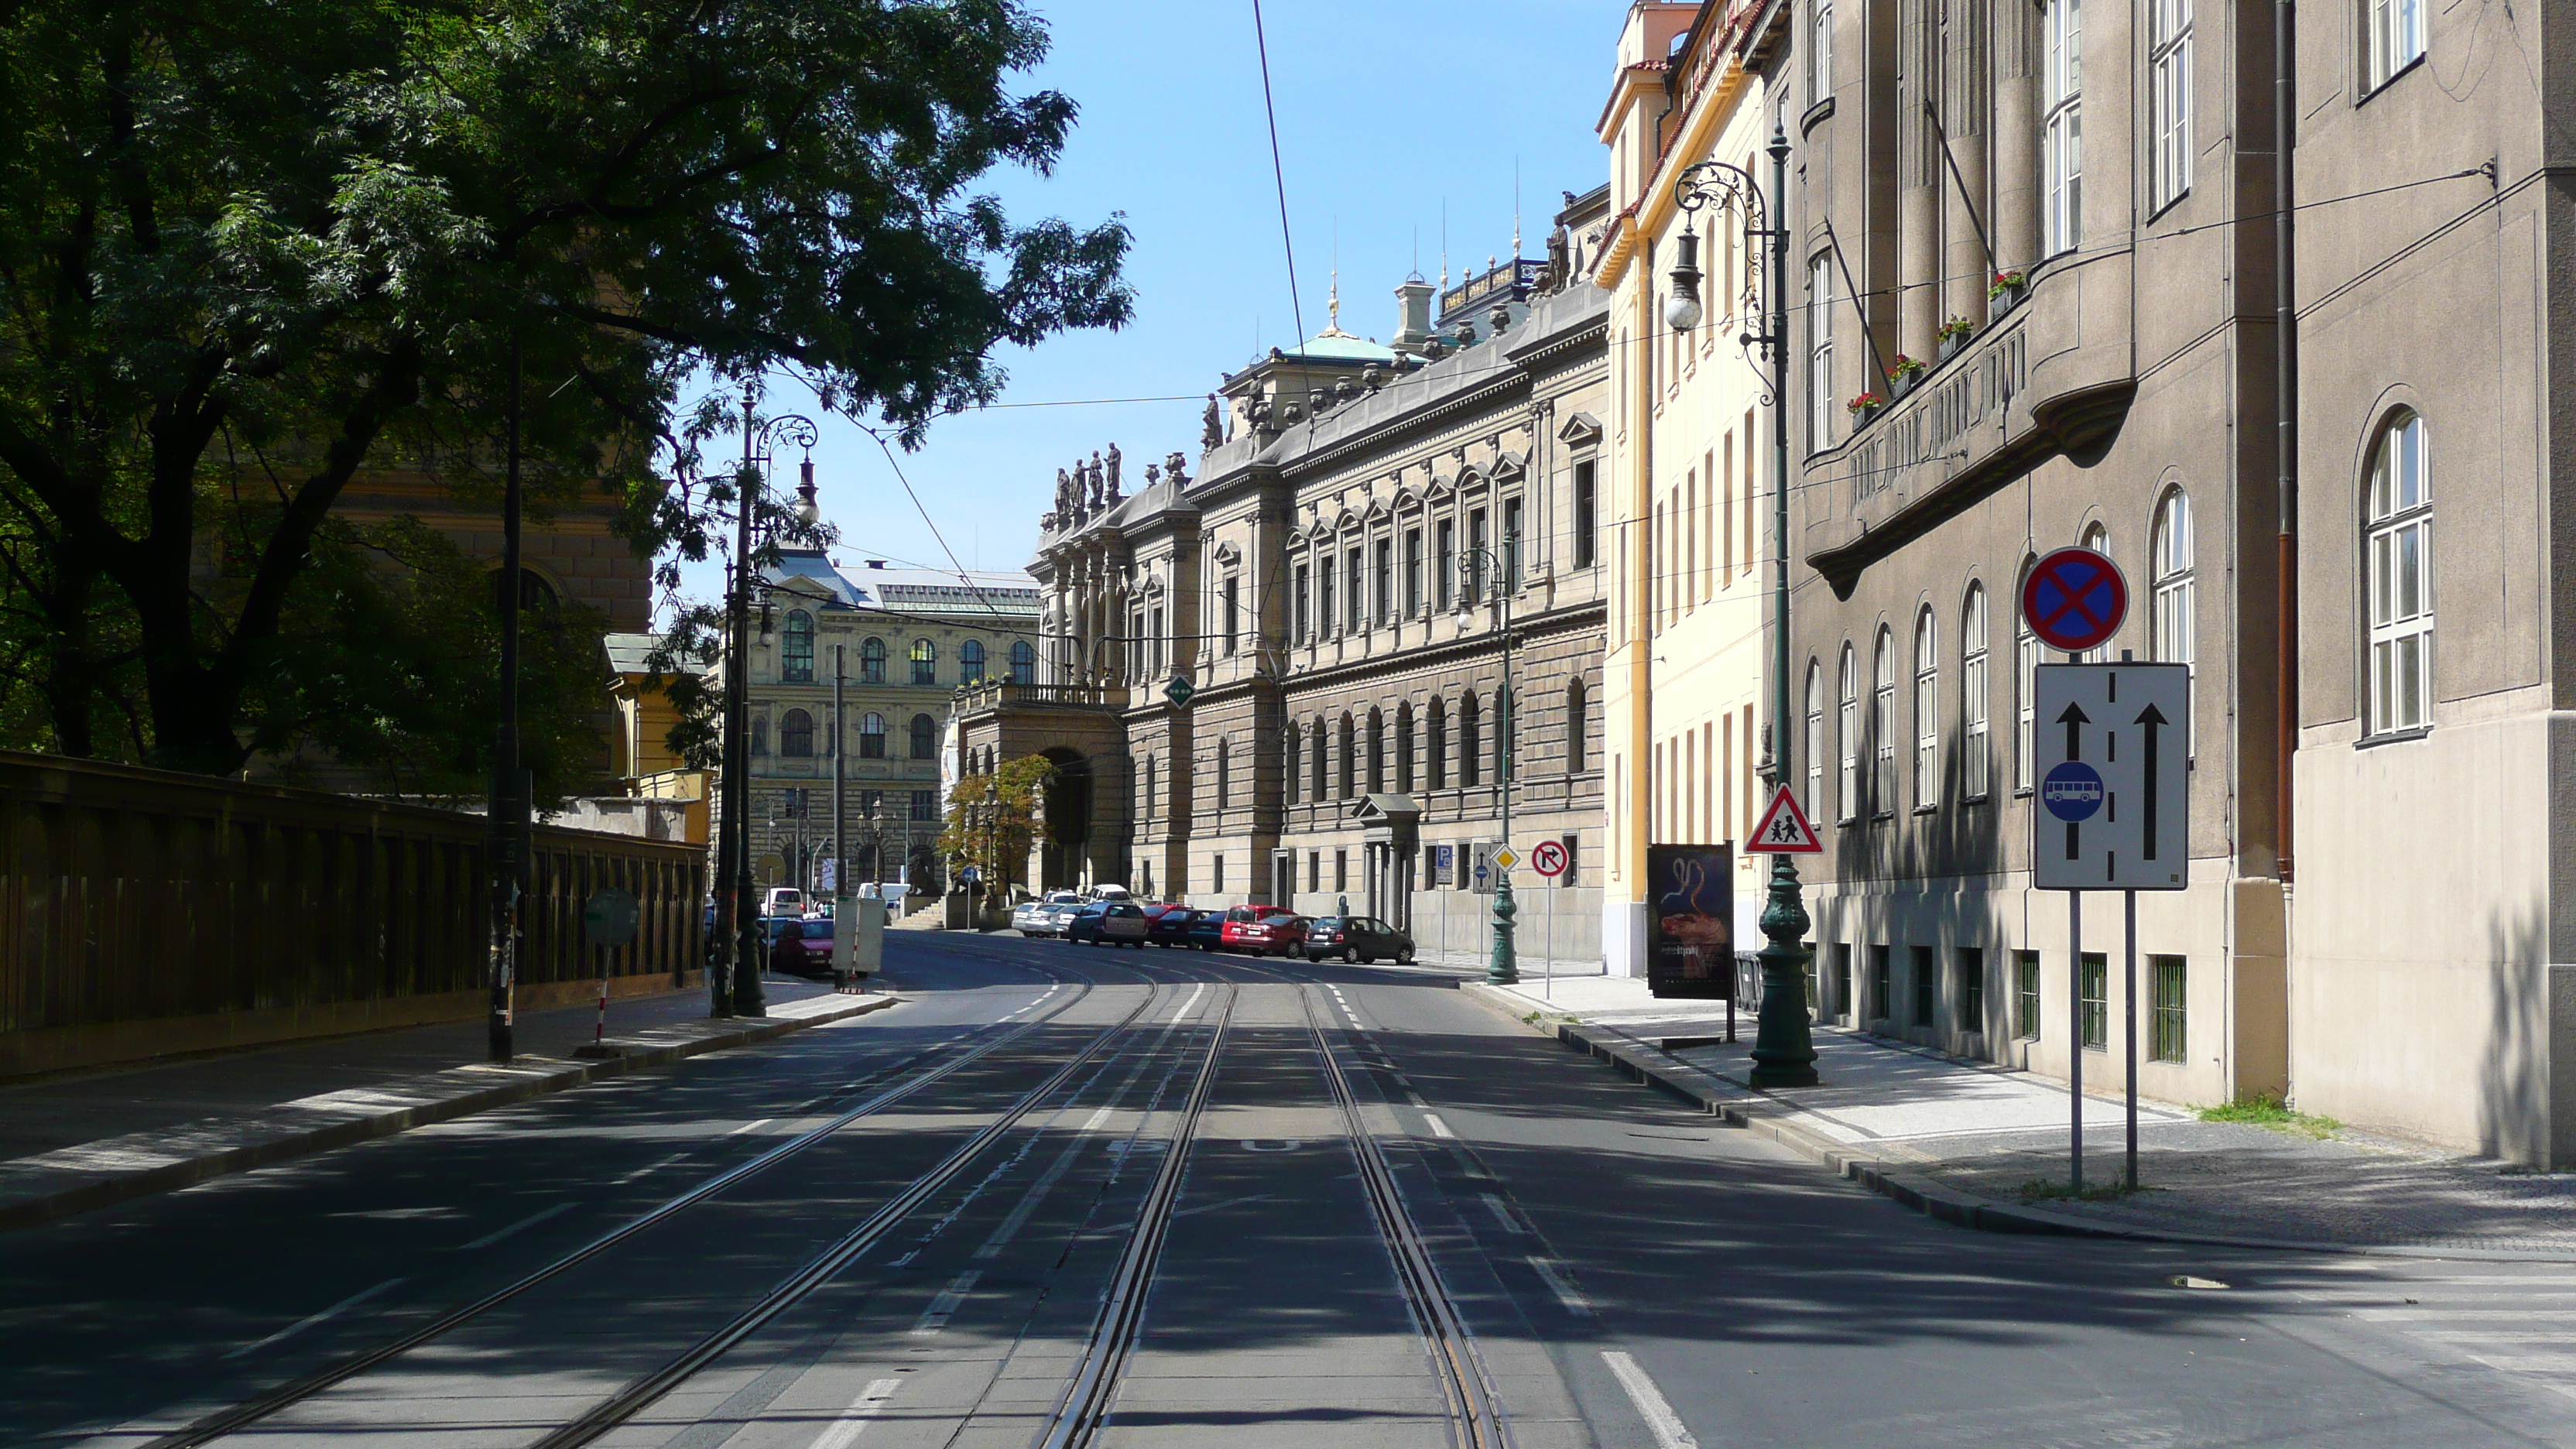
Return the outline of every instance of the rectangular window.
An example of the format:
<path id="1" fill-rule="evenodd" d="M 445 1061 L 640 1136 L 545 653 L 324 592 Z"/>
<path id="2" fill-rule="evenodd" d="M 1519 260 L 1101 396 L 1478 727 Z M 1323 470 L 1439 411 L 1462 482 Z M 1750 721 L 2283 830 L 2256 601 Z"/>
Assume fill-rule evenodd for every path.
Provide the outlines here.
<path id="1" fill-rule="evenodd" d="M 1873 944 L 1868 947 L 1869 979 L 1869 1001 L 1863 1005 L 1867 1019 L 1885 1019 L 1892 1016 L 1891 991 L 1891 949 L 1885 945 Z"/>
<path id="2" fill-rule="evenodd" d="M 1807 48 L 1808 98 L 1810 106 L 1820 104 L 1833 94 L 1832 31 L 1833 7 L 1829 0 L 1816 0 L 1812 6 L 1809 29 L 1810 43 Z"/>
<path id="3" fill-rule="evenodd" d="M 2377 89 L 2424 55 L 2426 46 L 2424 0 L 2365 0 L 2365 89 Z"/>
<path id="4" fill-rule="evenodd" d="M 2081 243 L 2081 185 L 2082 163 L 2081 122 L 2081 0 L 2049 0 L 2043 19 L 2044 35 L 2043 207 L 2046 255 L 2075 250 Z"/>
<path id="5" fill-rule="evenodd" d="M 1844 402 L 1835 395 L 1832 361 L 1833 259 L 1829 252 L 1816 255 L 1810 264 L 1810 294 L 1807 323 L 1809 345 L 1807 363 L 1810 404 L 1808 452 L 1819 452 L 1833 445 L 1836 409 Z"/>
<path id="6" fill-rule="evenodd" d="M 1313 892 L 1321 892 L 1321 850 L 1310 850 L 1308 857 L 1308 891 Z"/>
<path id="7" fill-rule="evenodd" d="M 1454 519 L 1443 519 L 1437 524 L 1433 579 L 1435 611 L 1445 613 L 1451 609 L 1456 575 L 1456 528 Z"/>
<path id="8" fill-rule="evenodd" d="M 1580 884 L 1579 871 L 1579 836 L 1569 834 L 1558 838 L 1564 852 L 1565 864 L 1557 879 L 1557 884 L 1564 886 L 1574 886 Z"/>
<path id="9" fill-rule="evenodd" d="M 1759 495 L 1754 458 L 1757 434 L 1756 413 L 1748 407 L 1740 434 L 1742 445 L 1741 489 L 1743 554 L 1741 571 L 1749 573 L 1754 569 L 1760 545 L 1761 531 L 1757 524 L 1756 501 Z"/>
<path id="10" fill-rule="evenodd" d="M 2189 192 L 2192 166 L 2192 80 L 2191 47 L 2194 0 L 2148 0 L 2151 30 L 2149 72 L 2150 211 L 2160 210 Z"/>
<path id="11" fill-rule="evenodd" d="M 1151 611 L 1148 629 L 1151 640 L 1152 660 L 1152 674 L 1158 677 L 1164 672 L 1168 661 L 1167 641 L 1165 637 L 1164 614 L 1159 607 Z"/>
<path id="12" fill-rule="evenodd" d="M 1294 591 L 1295 635 L 1301 641 L 1311 638 L 1311 617 L 1309 608 L 1311 579 L 1309 566 L 1301 564 L 1296 569 Z"/>
<path id="13" fill-rule="evenodd" d="M 938 819 L 936 792 L 932 790 L 915 790 L 910 792 L 909 812 L 911 821 L 928 822 Z"/>
<path id="14" fill-rule="evenodd" d="M 2150 1058 L 2155 1061 L 2180 1064 L 2187 1060 L 2187 981 L 2186 958 L 2172 955 L 2152 955 L 2147 958 L 2151 980 L 2152 1019 L 2150 1029 Z"/>
<path id="15" fill-rule="evenodd" d="M 2016 791 L 2026 793 L 2035 787 L 2035 704 L 2036 670 L 2041 660 L 2041 643 L 2025 624 L 2016 636 L 2016 733 L 2014 763 L 2014 784 Z"/>
<path id="16" fill-rule="evenodd" d="M 1225 652 L 1231 656 L 1237 649 L 1239 626 L 1239 579 L 1229 576 L 1223 583 L 1223 643 Z"/>
<path id="17" fill-rule="evenodd" d="M 1984 951 L 1980 948 L 1957 948 L 1956 958 L 1959 977 L 1959 1029 L 1964 1032 L 1982 1034 L 1985 1029 L 1985 1006 Z"/>
<path id="18" fill-rule="evenodd" d="M 2034 951 L 2015 951 L 2012 956 L 2014 975 L 2014 1035 L 2020 1039 L 2037 1040 L 2041 1034 L 2040 955 Z"/>
<path id="19" fill-rule="evenodd" d="M 1393 577 L 1393 540 L 1380 540 L 1375 545 L 1375 586 L 1376 622 L 1381 628 L 1393 622 L 1395 603 Z"/>
<path id="20" fill-rule="evenodd" d="M 1488 533 L 1486 511 L 1477 508 L 1468 514 L 1467 547 L 1468 594 L 1471 602 L 1483 602 L 1487 589 L 1487 565 Z"/>
<path id="21" fill-rule="evenodd" d="M 1918 1027 L 1930 1028 L 1935 1022 L 1938 980 L 1935 965 L 1935 951 L 1932 947 L 1916 946 L 1911 949 L 1914 998 L 1913 1024 Z"/>
<path id="22" fill-rule="evenodd" d="M 1520 586 L 1523 531 L 1523 501 L 1518 497 L 1506 499 L 1503 506 L 1503 533 L 1502 540 L 1504 587 L 1507 592 L 1517 592 Z"/>
<path id="23" fill-rule="evenodd" d="M 1416 527 L 1405 534 L 1404 558 L 1403 611 L 1405 618 L 1418 617 L 1422 611 L 1424 597 L 1422 588 L 1423 550 L 1422 531 Z"/>
<path id="24" fill-rule="evenodd" d="M 1723 545 L 1722 564 L 1719 570 L 1719 587 L 1728 586 L 1736 569 L 1737 545 L 1734 518 L 1734 501 L 1736 497 L 1736 481 L 1733 447 L 1733 436 L 1731 430 L 1726 436 L 1721 453 L 1723 460 L 1723 488 L 1718 507 Z"/>
<path id="25" fill-rule="evenodd" d="M 1574 568 L 1591 568 L 1596 560 L 1596 534 L 1597 528 L 1594 462 L 1586 461 L 1575 464 L 1573 479 L 1574 528 L 1573 549 Z"/>
<path id="26" fill-rule="evenodd" d="M 1213 856 L 1211 861 L 1212 881 L 1212 891 L 1222 893 L 1225 889 L 1225 856 L 1220 853 Z"/>
<path id="27" fill-rule="evenodd" d="M 1346 891 L 1348 887 L 1348 853 L 1346 849 L 1336 849 L 1334 853 L 1333 887 L 1336 892 Z"/>
<path id="28" fill-rule="evenodd" d="M 2087 1050 L 2102 1051 L 2107 1049 L 2107 976 L 2106 957 L 2099 953 L 2086 952 L 2081 958 L 2080 983 L 2082 1022 L 2082 1047 Z"/>
<path id="29" fill-rule="evenodd" d="M 1317 598 L 1318 602 L 1317 619 L 1319 631 L 1323 634 L 1330 634 L 1335 624 L 1335 588 L 1336 562 L 1332 555 L 1324 554 L 1320 561 Z"/>
<path id="30" fill-rule="evenodd" d="M 1352 633 L 1362 632 L 1367 626 L 1366 602 L 1363 578 L 1363 554 L 1355 547 L 1346 553 L 1347 614 L 1346 627 Z"/>
<path id="31" fill-rule="evenodd" d="M 1680 554 L 1678 576 L 1679 591 L 1678 606 L 1684 610 L 1696 605 L 1698 593 L 1698 526 L 1702 516 L 1699 489 L 1700 472 L 1687 469 L 1681 499 L 1680 534 L 1675 546 Z"/>

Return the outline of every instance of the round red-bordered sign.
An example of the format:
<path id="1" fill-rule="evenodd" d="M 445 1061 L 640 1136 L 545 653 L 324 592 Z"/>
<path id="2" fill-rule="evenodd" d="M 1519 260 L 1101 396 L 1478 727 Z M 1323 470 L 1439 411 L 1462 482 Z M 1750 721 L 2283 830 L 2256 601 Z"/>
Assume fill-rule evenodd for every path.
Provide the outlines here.
<path id="1" fill-rule="evenodd" d="M 2021 592 L 2021 613 L 2035 635 L 2050 647 L 2069 652 L 2087 651 L 2107 641 L 2119 628 L 2128 607 L 2128 590 L 2124 576 L 2110 557 L 2086 548 L 2063 548 L 2042 557 L 2025 577 Z"/>
<path id="2" fill-rule="evenodd" d="M 1539 842 L 1532 850 L 1529 858 L 1534 870 L 1542 876 L 1552 878 L 1562 873 L 1569 863 L 1567 851 L 1560 842 L 1553 840 Z"/>

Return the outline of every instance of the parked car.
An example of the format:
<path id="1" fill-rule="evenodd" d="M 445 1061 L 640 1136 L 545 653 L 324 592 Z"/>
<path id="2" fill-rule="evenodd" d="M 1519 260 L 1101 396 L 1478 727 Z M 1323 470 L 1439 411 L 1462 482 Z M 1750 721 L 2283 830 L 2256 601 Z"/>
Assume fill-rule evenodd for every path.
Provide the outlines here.
<path id="1" fill-rule="evenodd" d="M 831 972 L 832 935 L 835 923 L 830 916 L 817 915 L 808 917 L 780 916 L 762 921 L 766 969 L 774 971 L 794 970 L 798 975 L 829 976 Z M 797 928 L 803 950 L 801 965 L 790 966 L 778 949 L 780 939 L 791 926 Z"/>
<path id="2" fill-rule="evenodd" d="M 1347 962 L 1366 964 L 1382 957 L 1402 964 L 1412 963 L 1416 947 L 1411 937 L 1381 919 L 1362 916 L 1340 917 L 1329 916 L 1312 919 L 1305 941 L 1305 956 L 1317 960 L 1337 958 Z"/>
<path id="3" fill-rule="evenodd" d="M 1147 938 L 1148 925 L 1142 908 L 1130 901 L 1095 901 L 1082 907 L 1063 928 L 1063 935 L 1068 942 L 1141 948 Z"/>
<path id="4" fill-rule="evenodd" d="M 1081 899 L 1072 891 L 1059 891 L 1024 904 L 1015 910 L 1012 919 L 1012 927 L 1026 937 L 1053 936 L 1061 931 L 1060 908 L 1079 907 Z"/>
<path id="5" fill-rule="evenodd" d="M 1223 933 L 1226 922 L 1224 912 L 1209 910 L 1195 911 L 1186 932 L 1186 943 L 1208 953 L 1225 949 Z"/>
<path id="6" fill-rule="evenodd" d="M 809 907 L 802 890 L 791 887 L 772 887 L 766 893 L 760 913 L 764 918 L 801 918 Z"/>
<path id="7" fill-rule="evenodd" d="M 1191 945 L 1190 930 L 1199 913 L 1189 906 L 1174 904 L 1157 904 L 1144 907 L 1148 926 L 1147 939 L 1155 945 L 1166 948 Z"/>
<path id="8" fill-rule="evenodd" d="M 1224 949 L 1263 955 L 1291 956 L 1303 954 L 1309 920 L 1276 906 L 1243 906 L 1229 909 L 1225 914 L 1222 938 Z"/>

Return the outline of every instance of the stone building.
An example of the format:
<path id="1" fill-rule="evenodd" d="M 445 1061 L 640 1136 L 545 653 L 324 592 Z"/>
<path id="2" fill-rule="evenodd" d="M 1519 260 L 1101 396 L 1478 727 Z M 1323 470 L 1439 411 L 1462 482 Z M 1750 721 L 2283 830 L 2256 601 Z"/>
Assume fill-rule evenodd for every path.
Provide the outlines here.
<path id="1" fill-rule="evenodd" d="M 994 679 L 1035 679 L 1038 595 L 1025 575 L 1005 572 L 958 574 L 867 566 L 845 573 L 820 550 L 789 548 L 763 575 L 770 589 L 750 658 L 750 826 L 755 879 L 762 884 L 818 888 L 817 863 L 832 855 L 833 750 L 844 749 L 844 819 L 854 880 L 896 881 L 927 852 L 941 831 L 948 772 L 943 766 L 960 692 Z M 842 680 L 842 724 L 836 735 L 832 719 L 836 676 Z"/>
<path id="2" fill-rule="evenodd" d="M 1049 884 L 1120 881 L 1147 895 L 1213 905 L 1271 901 L 1323 912 L 1341 901 L 1410 924 L 1425 952 L 1482 952 L 1491 934 L 1475 868 L 1502 838 L 1502 780 L 1509 761 L 1512 840 L 1563 839 L 1576 864 L 1552 886 L 1525 869 L 1516 875 L 1524 953 L 1585 961 L 1598 956 L 1601 771 L 1599 698 L 1604 586 L 1597 503 L 1607 297 L 1576 280 L 1569 236 L 1598 219 L 1599 195 L 1569 208 L 1547 261 L 1502 262 L 1444 291 L 1416 277 L 1398 288 L 1397 331 L 1385 345 L 1329 327 L 1292 351 L 1276 349 L 1228 376 L 1208 404 L 1196 479 L 1174 453 L 1128 495 L 1115 449 L 1062 475 L 1031 572 L 1044 594 L 1042 677 L 1033 687 L 990 686 L 968 702 L 961 736 L 971 757 L 1043 752 L 1060 763 L 1038 877 Z M 1188 703 L 1172 702 L 1171 680 L 1189 681 Z M 1516 710 L 1501 705 L 1507 669 Z"/>

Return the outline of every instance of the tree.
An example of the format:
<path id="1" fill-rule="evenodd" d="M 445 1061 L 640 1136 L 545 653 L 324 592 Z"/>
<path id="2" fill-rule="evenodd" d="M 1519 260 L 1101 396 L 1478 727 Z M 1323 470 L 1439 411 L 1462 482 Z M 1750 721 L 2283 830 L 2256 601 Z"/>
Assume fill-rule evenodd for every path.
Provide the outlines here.
<path id="1" fill-rule="evenodd" d="M 1033 755 L 1000 763 L 991 773 L 962 775 L 950 789 L 947 814 L 936 848 L 951 872 L 970 864 L 978 868 L 988 892 L 997 892 L 1008 884 L 1024 881 L 1027 860 L 1043 828 L 1043 790 L 1057 767 L 1043 756 Z"/>
<path id="2" fill-rule="evenodd" d="M 991 399 L 1003 380 L 994 349 L 1128 319 L 1124 225 L 1015 224 L 972 184 L 998 165 L 1052 166 L 1075 114 L 1061 94 L 1010 95 L 1005 80 L 1043 57 L 1044 28 L 1011 0 L 718 0 L 205 0 L 112 6 L 29 0 L 0 10 L 0 622 L 0 726 L 68 754 L 133 753 L 168 766 L 218 772 L 315 737 L 314 702 L 365 682 L 344 657 L 371 640 L 297 632 L 314 577 L 360 539 L 334 528 L 352 478 L 394 464 L 427 472 L 470 502 L 495 496 L 506 403 L 521 398 L 532 509 L 607 489 L 640 553 L 703 558 L 733 484 L 697 476 L 698 445 L 724 425 L 720 409 L 682 407 L 678 390 L 699 367 L 723 381 L 794 369 L 834 407 L 880 420 L 911 445 L 938 414 Z"/>

